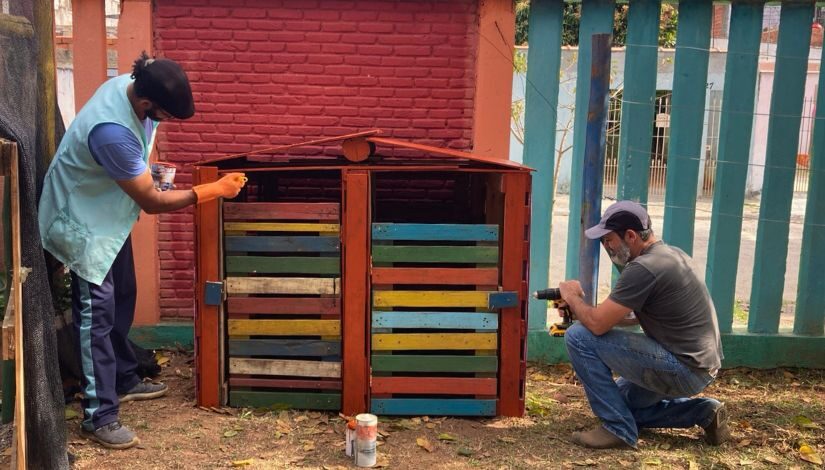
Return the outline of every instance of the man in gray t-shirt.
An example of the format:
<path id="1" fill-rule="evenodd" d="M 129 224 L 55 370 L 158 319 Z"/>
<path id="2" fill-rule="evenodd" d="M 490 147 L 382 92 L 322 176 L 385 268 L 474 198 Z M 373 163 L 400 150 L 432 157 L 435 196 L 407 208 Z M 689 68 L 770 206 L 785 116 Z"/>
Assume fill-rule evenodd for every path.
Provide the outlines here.
<path id="1" fill-rule="evenodd" d="M 607 208 L 599 224 L 584 232 L 589 239 L 599 239 L 621 274 L 608 299 L 594 307 L 583 301 L 584 293 L 578 281 L 567 281 L 558 285 L 562 298 L 579 322 L 567 329 L 565 337 L 570 360 L 584 388 L 594 414 L 601 420 L 601 425 L 589 431 L 573 433 L 572 442 L 590 448 L 636 447 L 639 428 L 689 428 L 697 425 L 703 428 L 705 441 L 717 446 L 729 438 L 726 405 L 710 398 L 689 398 L 705 389 L 715 378 L 723 356 L 716 315 L 709 293 L 691 265 L 692 259 L 681 250 L 655 239 L 646 210 L 634 201 L 620 201 Z M 644 335 L 612 327 L 641 324 Z"/>

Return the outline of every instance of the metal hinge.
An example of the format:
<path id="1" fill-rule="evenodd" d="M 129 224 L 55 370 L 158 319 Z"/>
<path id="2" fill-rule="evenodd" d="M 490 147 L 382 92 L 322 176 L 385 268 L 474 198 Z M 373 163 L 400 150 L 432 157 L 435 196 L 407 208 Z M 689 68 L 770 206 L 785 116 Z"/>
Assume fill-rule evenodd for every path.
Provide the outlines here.
<path id="1" fill-rule="evenodd" d="M 212 281 L 206 281 L 204 289 L 204 301 L 205 305 L 219 306 L 224 301 L 224 283 L 221 281 L 216 282 Z"/>

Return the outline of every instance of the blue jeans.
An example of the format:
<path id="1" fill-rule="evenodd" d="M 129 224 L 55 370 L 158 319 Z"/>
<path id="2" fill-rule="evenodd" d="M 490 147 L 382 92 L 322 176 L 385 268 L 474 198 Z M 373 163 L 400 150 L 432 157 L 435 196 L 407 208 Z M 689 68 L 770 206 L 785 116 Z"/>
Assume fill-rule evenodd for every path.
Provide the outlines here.
<path id="1" fill-rule="evenodd" d="M 603 427 L 634 448 L 636 444 L 640 428 L 687 428 L 697 425 L 705 427 L 711 423 L 714 413 L 720 402 L 709 398 L 688 398 L 702 391 L 714 378 L 710 373 L 689 368 L 661 345 L 646 335 L 615 329 L 597 337 L 580 323 L 576 323 L 565 332 L 565 340 L 569 356 L 576 374 L 582 383 L 593 413 L 601 420 Z M 620 376 L 615 381 L 612 373 Z"/>

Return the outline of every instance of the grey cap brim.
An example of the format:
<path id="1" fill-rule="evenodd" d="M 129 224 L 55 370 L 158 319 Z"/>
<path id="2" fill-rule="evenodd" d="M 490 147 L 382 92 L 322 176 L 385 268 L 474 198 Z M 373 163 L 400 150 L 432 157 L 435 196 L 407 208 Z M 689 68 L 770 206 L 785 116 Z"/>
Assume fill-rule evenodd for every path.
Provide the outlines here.
<path id="1" fill-rule="evenodd" d="M 605 228 L 600 224 L 597 225 L 590 228 L 585 231 L 585 236 L 589 239 L 599 239 L 613 231 L 610 229 Z"/>

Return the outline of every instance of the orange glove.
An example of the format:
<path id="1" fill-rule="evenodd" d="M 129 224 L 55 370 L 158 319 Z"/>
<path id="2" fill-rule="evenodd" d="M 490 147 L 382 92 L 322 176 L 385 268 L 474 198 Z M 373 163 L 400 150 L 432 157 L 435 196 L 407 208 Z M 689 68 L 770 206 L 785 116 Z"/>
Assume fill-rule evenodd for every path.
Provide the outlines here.
<path id="1" fill-rule="evenodd" d="M 245 184 L 247 180 L 244 173 L 228 173 L 219 180 L 214 182 L 192 187 L 197 196 L 197 204 L 207 202 L 222 197 L 230 199 L 236 197 Z"/>

